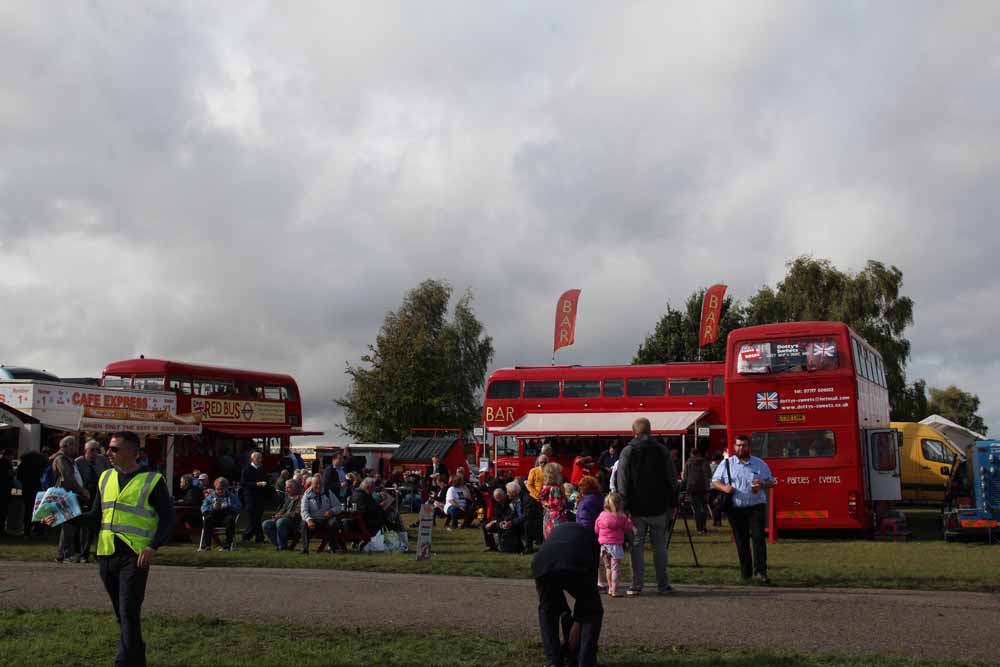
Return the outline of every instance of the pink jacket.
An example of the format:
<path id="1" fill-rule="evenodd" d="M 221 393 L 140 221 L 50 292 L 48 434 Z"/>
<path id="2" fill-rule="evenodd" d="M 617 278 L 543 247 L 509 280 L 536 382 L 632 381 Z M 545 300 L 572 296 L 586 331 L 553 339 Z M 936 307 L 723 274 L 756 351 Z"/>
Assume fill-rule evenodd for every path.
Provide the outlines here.
<path id="1" fill-rule="evenodd" d="M 598 541 L 600 545 L 609 544 L 624 544 L 626 532 L 631 532 L 633 529 L 633 524 L 631 520 L 628 516 L 615 514 L 604 510 L 598 517 L 595 523 L 595 531 L 598 536 Z"/>

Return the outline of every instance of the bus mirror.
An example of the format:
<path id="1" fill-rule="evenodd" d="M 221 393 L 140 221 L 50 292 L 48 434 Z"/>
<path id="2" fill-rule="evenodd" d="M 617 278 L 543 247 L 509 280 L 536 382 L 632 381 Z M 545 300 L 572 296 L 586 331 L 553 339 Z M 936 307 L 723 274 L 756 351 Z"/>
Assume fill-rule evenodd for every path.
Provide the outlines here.
<path id="1" fill-rule="evenodd" d="M 945 476 L 949 476 L 951 471 L 949 467 L 950 466 L 942 466 L 940 470 L 941 474 Z"/>

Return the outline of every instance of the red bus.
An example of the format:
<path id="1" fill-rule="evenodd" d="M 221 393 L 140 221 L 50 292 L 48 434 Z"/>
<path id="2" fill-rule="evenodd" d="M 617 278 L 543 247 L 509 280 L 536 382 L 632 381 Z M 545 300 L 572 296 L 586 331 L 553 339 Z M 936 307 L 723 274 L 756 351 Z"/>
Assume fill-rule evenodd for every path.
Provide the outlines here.
<path id="1" fill-rule="evenodd" d="M 196 469 L 213 475 L 234 476 L 248 451 L 257 449 L 264 453 L 264 469 L 274 470 L 288 454 L 291 436 L 322 435 L 322 432 L 302 431 L 302 410 L 297 382 L 289 375 L 223 368 L 156 359 L 139 358 L 109 363 L 102 372 L 102 386 L 141 390 L 172 391 L 177 394 L 177 415 L 202 423 L 202 436 L 185 436 L 177 441 L 173 452 L 164 452 L 165 443 L 155 438 L 147 438 L 146 453 L 152 462 L 166 462 L 173 455 L 173 469 L 182 474 Z"/>
<path id="2" fill-rule="evenodd" d="M 845 324 L 832 322 L 796 322 L 748 327 L 730 332 L 727 343 L 726 396 L 727 427 L 731 435 L 750 435 L 752 453 L 766 461 L 779 483 L 774 492 L 777 529 L 836 529 L 869 530 L 878 525 L 878 519 L 890 502 L 901 499 L 899 456 L 889 421 L 889 400 L 884 366 L 880 354 Z"/>
<path id="3" fill-rule="evenodd" d="M 705 362 L 622 366 L 554 366 L 505 368 L 493 372 L 488 379 L 483 415 L 487 441 L 493 445 L 497 470 L 524 476 L 532 466 L 543 444 L 553 445 L 555 460 L 568 469 L 574 457 L 589 449 L 595 456 L 614 442 L 620 451 L 631 438 L 631 426 L 634 419 L 643 415 L 651 420 L 654 434 L 683 455 L 698 445 L 706 446 L 712 451 L 722 451 L 726 446 L 723 405 L 724 381 L 724 363 Z"/>

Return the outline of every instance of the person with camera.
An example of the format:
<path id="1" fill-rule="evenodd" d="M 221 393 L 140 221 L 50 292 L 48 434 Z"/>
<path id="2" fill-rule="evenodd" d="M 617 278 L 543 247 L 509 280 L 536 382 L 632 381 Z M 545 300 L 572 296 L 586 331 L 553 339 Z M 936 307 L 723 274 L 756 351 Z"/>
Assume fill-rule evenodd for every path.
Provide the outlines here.
<path id="1" fill-rule="evenodd" d="M 728 496 L 728 507 L 724 509 L 731 525 L 739 559 L 743 584 L 753 580 L 762 585 L 771 584 L 767 574 L 765 528 L 767 495 L 766 490 L 775 486 L 776 482 L 767 464 L 761 459 L 751 455 L 750 438 L 745 435 L 737 435 L 734 442 L 734 455 L 718 466 L 712 478 L 712 485 L 714 489 Z"/>

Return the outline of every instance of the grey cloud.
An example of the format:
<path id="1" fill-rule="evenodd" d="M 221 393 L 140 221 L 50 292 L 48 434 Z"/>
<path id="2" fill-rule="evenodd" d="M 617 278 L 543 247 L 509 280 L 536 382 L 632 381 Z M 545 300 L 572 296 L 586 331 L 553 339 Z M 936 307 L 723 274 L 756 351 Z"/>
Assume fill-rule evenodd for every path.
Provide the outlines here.
<path id="1" fill-rule="evenodd" d="M 917 305 L 911 375 L 979 392 L 988 422 L 1000 426 L 1000 396 L 983 373 L 984 341 L 1000 320 L 987 303 L 1000 285 L 995 273 L 998 159 L 995 26 L 1000 12 L 992 5 L 885 4 L 859 9 L 838 3 L 670 6 L 388 4 L 357 6 L 295 3 L 281 9 L 241 4 L 90 4 L 53 11 L 27 3 L 0 10 L 5 59 L 0 65 L 0 254 L 18 259 L 0 266 L 5 311 L 20 314 L 0 340 L 0 360 L 43 366 L 68 375 L 97 373 L 111 359 L 144 354 L 291 372 L 302 385 L 309 425 L 335 435 L 333 398 L 345 392 L 344 361 L 356 362 L 404 291 L 428 277 L 446 277 L 458 289 L 473 288 L 478 312 L 496 341 L 496 365 L 549 362 L 554 299 L 569 286 L 583 288 L 577 344 L 558 355 L 568 363 L 626 363 L 669 301 L 678 306 L 693 289 L 723 280 L 739 298 L 781 278 L 786 259 L 808 251 L 856 271 L 871 257 L 899 265 Z"/>

